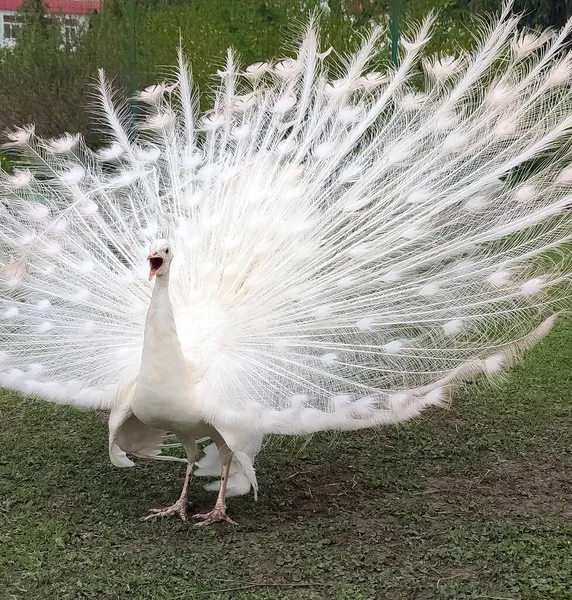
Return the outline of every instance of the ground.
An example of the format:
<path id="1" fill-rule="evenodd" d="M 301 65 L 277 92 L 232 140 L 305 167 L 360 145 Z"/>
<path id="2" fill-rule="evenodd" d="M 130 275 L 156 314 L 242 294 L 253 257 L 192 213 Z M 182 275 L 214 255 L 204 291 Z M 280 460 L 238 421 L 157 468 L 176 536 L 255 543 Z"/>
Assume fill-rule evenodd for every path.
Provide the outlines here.
<path id="1" fill-rule="evenodd" d="M 200 528 L 179 521 L 141 522 L 137 519 L 150 507 L 169 504 L 178 497 L 184 472 L 183 465 L 140 461 L 137 468 L 119 470 L 108 464 L 104 416 L 3 395 L 0 399 L 0 599 L 37 600 L 138 600 L 247 599 L 428 600 L 433 599 L 572 600 L 572 321 L 560 325 L 496 388 L 476 383 L 457 395 L 450 410 L 434 410 L 416 422 L 380 430 L 339 435 L 319 435 L 307 440 L 271 440 L 259 458 L 258 469 L 261 491 L 258 504 L 250 496 L 229 500 L 229 515 L 241 525 Z M 211 507 L 215 498 L 195 483 L 193 513 Z"/>

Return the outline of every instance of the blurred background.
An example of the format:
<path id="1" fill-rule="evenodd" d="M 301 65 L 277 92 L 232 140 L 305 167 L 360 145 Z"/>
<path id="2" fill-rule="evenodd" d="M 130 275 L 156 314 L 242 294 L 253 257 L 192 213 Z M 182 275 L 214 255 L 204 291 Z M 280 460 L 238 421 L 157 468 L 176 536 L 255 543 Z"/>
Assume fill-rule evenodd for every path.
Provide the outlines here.
<path id="1" fill-rule="evenodd" d="M 222 63 L 228 46 L 238 50 L 244 64 L 284 56 L 297 32 L 301 30 L 309 15 L 317 11 L 321 16 L 324 49 L 331 45 L 341 54 L 356 43 L 364 29 L 376 23 L 387 26 L 387 42 L 379 62 L 398 60 L 396 40 L 416 21 L 435 9 L 439 16 L 437 29 L 431 43 L 434 52 L 449 52 L 457 47 L 470 46 L 475 28 L 486 26 L 486 19 L 478 20 L 476 16 L 498 11 L 502 0 L 0 0 L 0 130 L 34 122 L 40 136 L 51 136 L 65 131 L 82 132 L 93 146 L 98 144 L 99 134 L 90 109 L 97 69 L 103 68 L 115 87 L 128 93 L 166 78 L 175 62 L 177 48 L 181 43 L 192 66 L 194 78 L 202 93 L 203 108 L 209 105 L 208 89 L 217 82 L 211 76 Z M 572 14 L 572 0 L 516 0 L 515 9 L 523 13 L 526 25 L 537 28 L 562 26 Z"/>

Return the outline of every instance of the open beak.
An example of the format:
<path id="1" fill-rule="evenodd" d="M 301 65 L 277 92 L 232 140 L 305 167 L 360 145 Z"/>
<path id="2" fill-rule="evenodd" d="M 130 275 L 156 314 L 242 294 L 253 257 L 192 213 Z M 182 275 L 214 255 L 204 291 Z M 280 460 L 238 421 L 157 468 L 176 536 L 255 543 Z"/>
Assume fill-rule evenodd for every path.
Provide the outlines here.
<path id="1" fill-rule="evenodd" d="M 151 281 L 155 275 L 157 271 L 161 268 L 164 262 L 162 258 L 155 253 L 148 256 L 148 259 L 150 268 L 149 277 L 149 281 Z"/>

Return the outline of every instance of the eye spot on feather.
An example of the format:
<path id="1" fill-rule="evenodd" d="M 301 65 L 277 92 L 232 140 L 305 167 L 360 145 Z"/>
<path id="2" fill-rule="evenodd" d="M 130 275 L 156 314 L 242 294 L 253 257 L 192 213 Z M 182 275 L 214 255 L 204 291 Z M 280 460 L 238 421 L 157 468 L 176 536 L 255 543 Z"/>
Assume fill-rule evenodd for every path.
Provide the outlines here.
<path id="1" fill-rule="evenodd" d="M 15 242 L 17 246 L 22 247 L 26 246 L 30 244 L 36 239 L 34 235 L 27 233 L 17 238 Z"/>
<path id="2" fill-rule="evenodd" d="M 28 170 L 16 170 L 13 175 L 7 176 L 5 180 L 7 187 L 14 190 L 21 189 L 27 187 L 34 181 L 34 177 L 32 173 Z"/>
<path id="3" fill-rule="evenodd" d="M 540 292 L 545 282 L 545 278 L 541 277 L 536 277 L 528 281 L 521 285 L 520 289 L 523 295 L 528 296 L 534 295 Z"/>
<path id="4" fill-rule="evenodd" d="M 510 275 L 510 271 L 506 270 L 500 270 L 493 273 L 486 278 L 486 281 L 490 284 L 496 287 L 504 285 L 509 282 Z"/>
<path id="5" fill-rule="evenodd" d="M 124 150 L 122 146 L 117 142 L 113 142 L 110 147 L 100 149 L 97 153 L 98 158 L 103 161 L 111 161 L 119 158 L 123 154 Z"/>
<path id="6" fill-rule="evenodd" d="M 76 185 L 82 181 L 86 174 L 85 169 L 80 165 L 72 165 L 69 169 L 59 174 L 59 178 L 62 183 L 68 186 L 72 186 Z"/>
<path id="7" fill-rule="evenodd" d="M 250 126 L 245 124 L 241 126 L 233 128 L 231 132 L 231 137 L 237 140 L 243 140 L 247 139 L 250 134 L 251 130 Z"/>
<path id="8" fill-rule="evenodd" d="M 559 183 L 564 184 L 568 184 L 572 183 L 572 164 L 560 171 L 560 172 L 556 179 L 556 182 Z"/>
<path id="9" fill-rule="evenodd" d="M 232 250 L 238 248 L 243 240 L 239 237 L 228 237 L 224 240 L 223 245 L 223 247 L 228 250 Z"/>
<path id="10" fill-rule="evenodd" d="M 461 319 L 454 319 L 447 322 L 443 325 L 443 330 L 446 335 L 454 335 L 460 332 L 463 328 L 463 323 Z"/>
<path id="11" fill-rule="evenodd" d="M 399 352 L 404 346 L 404 340 L 395 340 L 384 344 L 381 348 L 388 354 L 395 354 Z"/>
<path id="12" fill-rule="evenodd" d="M 46 255 L 51 256 L 55 256 L 60 253 L 61 249 L 61 247 L 59 243 L 54 241 L 55 242 L 49 242 L 45 244 L 44 244 L 43 248 L 42 248 Z"/>
<path id="13" fill-rule="evenodd" d="M 49 213 L 49 209 L 47 206 L 37 203 L 33 203 L 30 207 L 28 211 L 28 216 L 30 220 L 35 221 L 40 221 L 48 217 Z"/>
<path id="14" fill-rule="evenodd" d="M 354 258 L 359 258 L 364 256 L 370 252 L 372 248 L 370 243 L 359 243 L 349 248 L 348 253 Z"/>
<path id="15" fill-rule="evenodd" d="M 332 412 L 339 413 L 346 413 L 349 407 L 352 400 L 352 396 L 348 394 L 339 394 L 332 397 L 329 401 L 329 407 Z"/>
<path id="16" fill-rule="evenodd" d="M 436 295 L 440 290 L 440 286 L 436 283 L 429 283 L 419 289 L 418 295 L 428 297 Z"/>
<path id="17" fill-rule="evenodd" d="M 136 147 L 135 154 L 136 158 L 142 163 L 149 164 L 155 163 L 159 159 L 161 155 L 161 151 L 158 147 L 151 145 L 147 146 L 141 147 Z"/>
<path id="18" fill-rule="evenodd" d="M 85 320 L 81 327 L 81 332 L 86 335 L 89 335 L 93 333 L 96 329 L 96 323 L 92 320 Z"/>
<path id="19" fill-rule="evenodd" d="M 315 147 L 314 154 L 318 159 L 324 159 L 329 158 L 334 155 L 336 149 L 336 145 L 332 142 L 324 142 Z"/>
<path id="20" fill-rule="evenodd" d="M 37 377 L 44 369 L 44 365 L 37 363 L 34 363 L 27 365 L 27 369 L 26 374 L 29 376 L 33 377 Z"/>
<path id="21" fill-rule="evenodd" d="M 223 274 L 223 277 L 228 278 L 235 277 L 240 271 L 240 264 L 236 263 L 230 263 L 225 266 Z"/>
<path id="22" fill-rule="evenodd" d="M 108 180 L 111 187 L 118 189 L 131 186 L 141 177 L 143 173 L 138 170 L 122 170 L 119 174 L 114 177 L 112 177 Z"/>
<path id="23" fill-rule="evenodd" d="M 464 209 L 470 212 L 477 212 L 486 208 L 488 204 L 487 198 L 481 195 L 477 195 L 467 201 L 464 205 Z"/>
<path id="24" fill-rule="evenodd" d="M 159 131 L 166 128 L 174 122 L 175 118 L 174 114 L 169 111 L 165 111 L 163 112 L 159 112 L 153 115 L 148 116 L 145 121 L 140 127 L 143 129 L 154 131 Z M 204 122 L 202 126 L 206 128 Z"/>
<path id="25" fill-rule="evenodd" d="M 344 277 L 339 279 L 336 283 L 337 286 L 341 288 L 348 288 L 355 284 L 355 277 L 353 276 L 346 276 Z"/>
<path id="26" fill-rule="evenodd" d="M 80 215 L 85 216 L 89 216 L 93 215 L 98 211 L 98 207 L 96 203 L 90 200 L 85 200 L 79 204 L 77 208 Z"/>
<path id="27" fill-rule="evenodd" d="M 266 72 L 270 70 L 270 64 L 267 62 L 256 62 L 246 67 L 244 75 L 248 78 L 253 79 L 257 79 L 263 76 Z"/>
<path id="28" fill-rule="evenodd" d="M 328 305 L 323 305 L 317 307 L 312 310 L 312 314 L 318 319 L 325 318 L 331 315 L 332 311 L 332 307 Z"/>
<path id="29" fill-rule="evenodd" d="M 274 349 L 278 352 L 283 353 L 281 352 L 286 352 L 291 348 L 297 344 L 296 340 L 292 338 L 285 337 L 283 338 L 279 338 L 273 341 L 273 345 Z"/>
<path id="30" fill-rule="evenodd" d="M 72 135 L 68 133 L 63 134 L 63 135 L 46 140 L 42 144 L 46 151 L 51 154 L 61 154 L 70 152 L 79 141 L 80 137 L 79 135 Z"/>
<path id="31" fill-rule="evenodd" d="M 66 218 L 62 217 L 59 217 L 52 222 L 49 227 L 49 230 L 55 234 L 62 233 L 67 230 L 68 223 Z"/>
<path id="32" fill-rule="evenodd" d="M 364 317 L 356 322 L 356 327 L 361 331 L 372 331 L 373 329 L 374 324 L 375 320 L 371 317 Z"/>
<path id="33" fill-rule="evenodd" d="M 288 79 L 299 73 L 302 69 L 302 64 L 293 58 L 286 58 L 274 64 L 273 70 L 275 74 L 283 78 Z"/>
<path id="34" fill-rule="evenodd" d="M 407 160 L 411 158 L 413 151 L 407 143 L 403 143 L 401 144 L 395 144 L 390 150 L 386 160 L 388 165 L 396 165 L 402 163 Z"/>
<path id="35" fill-rule="evenodd" d="M 74 269 L 80 274 L 84 274 L 83 275 L 90 273 L 94 270 L 95 266 L 94 262 L 90 259 L 85 259 L 82 263 L 74 265 Z"/>
<path id="36" fill-rule="evenodd" d="M 86 288 L 79 288 L 74 295 L 72 299 L 74 303 L 78 304 L 83 302 L 89 298 L 91 294 L 89 290 Z"/>
<path id="37" fill-rule="evenodd" d="M 41 323 L 41 324 L 37 326 L 36 331 L 37 333 L 44 334 L 49 332 L 53 330 L 54 326 L 50 321 L 46 321 Z"/>
<path id="38" fill-rule="evenodd" d="M 335 353 L 324 353 L 320 358 L 321 362 L 326 366 L 330 367 L 335 365 L 337 363 L 338 359 L 338 355 Z"/>
<path id="39" fill-rule="evenodd" d="M 198 274 L 201 276 L 207 276 L 214 272 L 215 265 L 212 263 L 205 262 L 207 263 L 202 263 L 198 268 Z"/>
<path id="40" fill-rule="evenodd" d="M 276 148 L 280 156 L 285 156 L 295 151 L 296 149 L 296 142 L 292 139 L 288 138 L 288 139 L 283 140 L 277 144 Z"/>
<path id="41" fill-rule="evenodd" d="M 379 72 L 369 72 L 360 78 L 359 82 L 365 89 L 370 90 L 374 88 L 384 84 L 389 83 L 390 79 L 389 75 L 385 73 Z"/>
<path id="42" fill-rule="evenodd" d="M 340 98 L 351 90 L 351 81 L 344 79 L 337 79 L 325 84 L 323 89 L 324 93 L 328 97 L 333 100 Z"/>
<path id="43" fill-rule="evenodd" d="M 365 396 L 360 398 L 353 402 L 350 408 L 353 415 L 358 418 L 366 418 L 370 417 L 377 404 L 377 399 L 373 396 Z"/>
<path id="44" fill-rule="evenodd" d="M 340 182 L 344 183 L 348 183 L 357 180 L 364 171 L 363 165 L 356 163 L 349 165 L 343 169 L 340 173 L 339 178 Z"/>
<path id="45" fill-rule="evenodd" d="M 182 167 L 186 169 L 194 169 L 198 167 L 202 162 L 204 157 L 201 152 L 195 150 L 191 150 L 187 148 L 183 153 L 180 160 Z"/>
<path id="46" fill-rule="evenodd" d="M 35 305 L 34 307 L 37 312 L 41 313 L 47 311 L 51 306 L 51 302 L 47 299 L 40 299 Z"/>
<path id="47" fill-rule="evenodd" d="M 293 395 L 290 400 L 291 406 L 293 408 L 298 408 L 308 401 L 308 395 L 300 393 Z"/>
<path id="48" fill-rule="evenodd" d="M 206 232 L 209 232 L 215 229 L 220 223 L 222 219 L 221 214 L 216 213 L 209 215 L 205 215 L 201 221 L 200 224 L 201 229 Z"/>
<path id="49" fill-rule="evenodd" d="M 435 81 L 441 81 L 447 79 L 457 72 L 460 66 L 461 61 L 453 56 L 447 55 L 440 57 L 434 56 L 432 61 L 430 58 L 424 58 L 422 62 L 424 68 L 429 76 Z"/>
<path id="50" fill-rule="evenodd" d="M 514 136 L 517 134 L 518 124 L 517 120 L 513 117 L 507 117 L 499 120 L 494 129 L 495 134 L 500 138 L 505 138 Z"/>
<path id="51" fill-rule="evenodd" d="M 0 319 L 5 320 L 10 319 L 15 317 L 18 316 L 19 312 L 18 308 L 14 306 L 6 308 L 0 315 Z"/>
<path id="52" fill-rule="evenodd" d="M 346 125 L 350 125 L 362 118 L 364 111 L 363 107 L 357 105 L 353 106 L 344 106 L 338 113 L 337 118 L 341 123 Z"/>
<path id="53" fill-rule="evenodd" d="M 404 409 L 407 404 L 411 398 L 410 394 L 406 393 L 395 393 L 388 396 L 386 400 L 386 403 L 389 410 L 395 412 L 399 412 Z"/>
<path id="54" fill-rule="evenodd" d="M 117 360 L 120 361 L 126 360 L 130 358 L 131 349 L 124 347 L 121 348 L 117 349 L 114 353 Z"/>
<path id="55" fill-rule="evenodd" d="M 418 188 L 411 191 L 406 197 L 406 203 L 416 204 L 424 202 L 428 199 L 430 195 L 428 191 L 422 188 Z"/>
<path id="56" fill-rule="evenodd" d="M 403 96 L 403 97 L 399 103 L 402 109 L 406 111 L 416 111 L 420 109 L 424 105 L 427 100 L 427 95 L 421 92 L 415 92 L 413 93 L 409 93 Z"/>
<path id="57" fill-rule="evenodd" d="M 139 233 L 139 237 L 144 239 L 155 238 L 157 234 L 158 228 L 158 224 L 155 222 L 149 222 L 144 228 L 140 229 Z"/>
<path id="58" fill-rule="evenodd" d="M 391 270 L 384 274 L 380 277 L 380 280 L 386 283 L 392 283 L 400 281 L 403 277 L 403 272 L 401 271 L 395 270 Z"/>
<path id="59" fill-rule="evenodd" d="M 423 400 L 425 405 L 438 405 L 436 406 L 442 405 L 445 400 L 446 388 L 442 386 L 433 390 L 424 396 Z"/>
<path id="60" fill-rule="evenodd" d="M 39 265 L 38 270 L 39 274 L 43 276 L 44 277 L 48 277 L 53 274 L 55 270 L 53 264 L 43 263 Z"/>
<path id="61" fill-rule="evenodd" d="M 296 97 L 292 94 L 287 94 L 276 102 L 273 108 L 273 112 L 281 116 L 283 115 L 294 107 L 297 101 Z"/>
<path id="62" fill-rule="evenodd" d="M 517 190 L 515 194 L 515 198 L 520 202 L 525 202 L 533 199 L 536 194 L 536 190 L 533 184 L 527 184 L 522 186 Z"/>
<path id="63" fill-rule="evenodd" d="M 419 227 L 413 226 L 409 226 L 411 227 L 407 227 L 401 231 L 400 236 L 403 238 L 412 240 L 421 237 L 422 231 Z"/>
<path id="64" fill-rule="evenodd" d="M 484 360 L 484 368 L 487 373 L 495 373 L 499 372 L 503 367 L 506 359 L 505 354 L 499 353 L 489 357 Z"/>

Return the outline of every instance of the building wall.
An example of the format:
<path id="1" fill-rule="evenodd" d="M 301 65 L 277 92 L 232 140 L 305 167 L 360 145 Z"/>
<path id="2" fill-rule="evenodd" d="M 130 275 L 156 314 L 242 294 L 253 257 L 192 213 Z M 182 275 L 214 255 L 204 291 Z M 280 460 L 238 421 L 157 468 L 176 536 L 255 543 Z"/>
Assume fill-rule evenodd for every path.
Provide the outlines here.
<path id="1" fill-rule="evenodd" d="M 45 0 L 52 12 L 56 12 L 68 16 L 70 20 L 75 20 L 78 24 L 78 28 L 88 17 L 94 10 L 98 10 L 102 7 L 100 0 Z M 24 0 L 0 0 L 0 46 L 5 47 L 10 47 L 14 45 L 15 39 L 14 35 L 17 29 L 18 9 Z"/>

